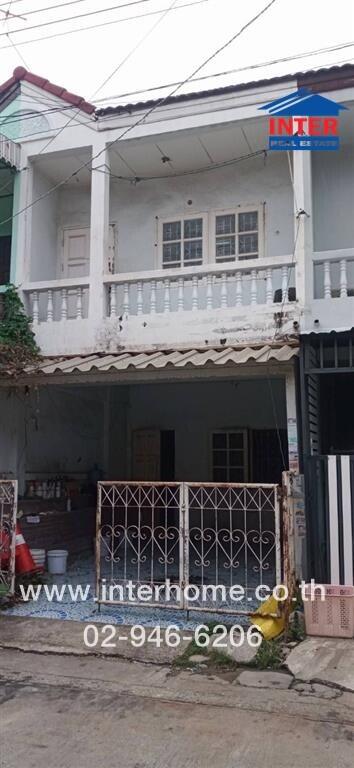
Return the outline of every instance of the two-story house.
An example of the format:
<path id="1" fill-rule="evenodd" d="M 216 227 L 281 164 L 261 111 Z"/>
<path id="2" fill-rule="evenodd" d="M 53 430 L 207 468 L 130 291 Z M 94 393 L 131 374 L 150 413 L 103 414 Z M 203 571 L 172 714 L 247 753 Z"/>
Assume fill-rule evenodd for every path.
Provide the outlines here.
<path id="1" fill-rule="evenodd" d="M 354 452 L 353 424 L 344 436 L 351 411 L 354 373 L 350 335 L 354 317 L 353 144 L 354 67 L 347 66 L 103 109 L 19 67 L 0 89 L 0 131 L 21 143 L 21 168 L 14 212 L 16 248 L 12 253 L 11 273 L 30 317 L 44 359 L 13 382 L 1 378 L 1 473 L 18 477 L 21 494 L 58 475 L 83 485 L 93 473 L 108 480 L 165 483 L 209 484 L 208 504 L 194 503 L 208 515 L 208 527 L 218 530 L 218 510 L 229 535 L 228 568 L 236 568 L 235 554 L 230 553 L 236 523 L 224 523 L 232 506 L 216 490 L 233 484 L 276 487 L 284 469 L 299 471 L 310 453 Z M 268 118 L 261 106 L 304 87 L 327 95 L 349 108 L 341 115 L 339 152 L 268 151 Z M 253 517 L 262 514 L 262 500 L 253 496 L 249 513 L 250 527 L 262 534 L 247 547 L 247 522 L 237 524 L 244 536 L 242 568 L 257 569 L 264 578 L 270 546 Z M 266 526 L 272 535 L 273 569 L 280 573 L 276 552 L 280 549 L 278 501 L 268 502 L 273 509 Z M 348 340 L 348 361 L 340 343 L 330 362 L 328 340 L 334 337 Z M 347 371 L 334 387 L 328 367 L 343 369 Z M 314 553 L 319 539 L 312 523 L 310 547 Z M 340 419 L 325 411 L 330 395 L 333 414 L 340 403 Z"/>

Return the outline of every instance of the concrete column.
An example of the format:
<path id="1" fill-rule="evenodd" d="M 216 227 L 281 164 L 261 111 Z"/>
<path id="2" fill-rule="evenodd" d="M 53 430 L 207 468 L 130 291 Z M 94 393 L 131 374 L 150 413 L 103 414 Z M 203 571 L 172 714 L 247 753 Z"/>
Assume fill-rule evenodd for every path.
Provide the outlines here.
<path id="1" fill-rule="evenodd" d="M 91 178 L 91 209 L 90 232 L 90 284 L 89 307 L 89 317 L 95 327 L 100 326 L 105 315 L 105 294 L 103 282 L 103 276 L 107 270 L 109 239 L 109 192 L 110 184 L 109 169 L 109 154 L 107 148 L 97 159 L 93 161 L 93 168 Z M 97 142 L 93 146 L 92 150 L 93 158 L 102 148 L 102 143 Z"/>
<path id="2" fill-rule="evenodd" d="M 0 478 L 18 479 L 20 495 L 24 493 L 25 485 L 26 439 L 26 432 L 25 403 L 23 389 L 17 391 L 13 388 L 5 389 L 0 389 L 0 415 L 1 429 L 0 452 Z"/>
<path id="3" fill-rule="evenodd" d="M 298 432 L 297 416 L 296 397 L 296 391 L 295 372 L 293 370 L 286 375 L 286 400 L 287 422 L 288 449 L 289 459 L 289 470 L 299 472 L 299 455 Z"/>
<path id="4" fill-rule="evenodd" d="M 296 284 L 297 296 L 301 309 L 304 309 L 306 314 L 310 312 L 313 295 L 313 227 L 312 194 L 311 151 L 301 150 L 294 150 L 293 155 L 294 208 L 294 217 L 296 244 Z"/>
<path id="5" fill-rule="evenodd" d="M 33 167 L 29 161 L 22 154 L 22 170 L 17 173 L 14 180 L 13 219 L 12 237 L 11 260 L 11 281 L 19 288 L 26 282 L 30 280 L 30 264 L 31 244 L 32 216 L 33 206 L 29 207 L 33 202 Z"/>

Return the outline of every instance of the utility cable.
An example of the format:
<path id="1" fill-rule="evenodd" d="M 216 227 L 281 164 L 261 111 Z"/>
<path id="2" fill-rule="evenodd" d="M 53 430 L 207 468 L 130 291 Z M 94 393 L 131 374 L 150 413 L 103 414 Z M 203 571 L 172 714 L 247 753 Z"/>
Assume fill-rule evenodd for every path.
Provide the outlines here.
<path id="1" fill-rule="evenodd" d="M 20 46 L 44 41 L 72 34 L 93 30 L 100 28 L 130 21 L 137 20 L 162 13 L 165 9 L 160 9 L 158 10 L 152 11 L 119 19 L 115 19 L 97 24 L 84 27 L 80 27 L 77 29 L 73 29 L 29 40 L 24 40 L 18 43 Z M 193 0 L 193 2 L 185 3 L 174 8 L 175 11 L 191 6 L 198 5 L 210 0 Z M 0 50 L 5 50 L 11 47 L 10 45 L 0 46 Z M 140 2 L 144 0 L 139 0 Z"/>
<path id="2" fill-rule="evenodd" d="M 78 174 L 82 170 L 91 166 L 94 161 L 113 146 L 136 127 L 143 123 L 158 107 L 162 106 L 170 98 L 197 73 L 222 51 L 226 49 L 233 42 L 247 29 L 261 17 L 277 0 L 271 0 L 260 12 L 253 17 L 236 33 L 213 53 L 187 77 L 166 97 L 154 105 L 141 116 L 136 122 L 129 126 L 115 139 L 110 142 L 98 152 L 88 161 L 84 163 L 63 180 L 52 187 L 33 201 L 0 223 L 1 226 L 19 216 L 38 202 L 45 198 L 64 185 Z"/>

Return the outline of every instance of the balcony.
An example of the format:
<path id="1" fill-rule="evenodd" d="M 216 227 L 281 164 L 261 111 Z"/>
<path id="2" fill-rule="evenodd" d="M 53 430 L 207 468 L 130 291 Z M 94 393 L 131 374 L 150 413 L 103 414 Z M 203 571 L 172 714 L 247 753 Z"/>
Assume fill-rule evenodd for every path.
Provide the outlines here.
<path id="1" fill-rule="evenodd" d="M 283 319 L 280 324 L 283 333 L 291 332 L 297 310 L 294 268 L 291 256 L 281 258 L 255 260 L 224 265 L 216 264 L 202 267 L 139 272 L 104 276 L 102 287 L 106 293 L 101 320 L 97 314 L 96 297 L 91 293 L 100 286 L 90 287 L 89 278 L 75 278 L 26 283 L 22 290 L 26 308 L 32 319 L 38 342 L 44 354 L 70 354 L 112 350 L 125 346 L 130 349 L 139 349 L 143 347 L 176 345 L 181 346 L 220 342 L 225 337 L 229 343 L 268 341 L 274 336 L 276 312 L 283 312 Z"/>
<path id="2" fill-rule="evenodd" d="M 105 278 L 108 324 L 120 317 L 121 338 L 129 347 L 138 348 L 142 345 L 199 345 L 207 343 L 220 343 L 220 338 L 227 338 L 228 343 L 264 341 L 274 335 L 274 314 L 286 307 L 293 322 L 296 305 L 294 266 L 289 257 L 226 264 L 221 264 L 192 268 L 161 270 L 139 274 L 116 275 Z"/>
<path id="3" fill-rule="evenodd" d="M 354 322 L 354 248 L 331 250 L 313 253 L 314 298 L 312 304 L 311 330 L 322 332 L 337 331 L 350 329 Z M 312 325 L 315 320 L 315 326 Z"/>

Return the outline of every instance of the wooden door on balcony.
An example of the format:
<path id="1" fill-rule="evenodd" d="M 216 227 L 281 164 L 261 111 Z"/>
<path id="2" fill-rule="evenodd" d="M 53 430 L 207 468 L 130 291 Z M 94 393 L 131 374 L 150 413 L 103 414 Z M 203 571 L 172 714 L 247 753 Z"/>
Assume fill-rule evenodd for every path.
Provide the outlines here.
<path id="1" fill-rule="evenodd" d="M 63 249 L 62 272 L 62 276 L 66 278 L 83 277 L 89 274 L 90 238 L 90 230 L 87 226 L 86 228 L 68 229 L 64 229 L 63 234 Z"/>

